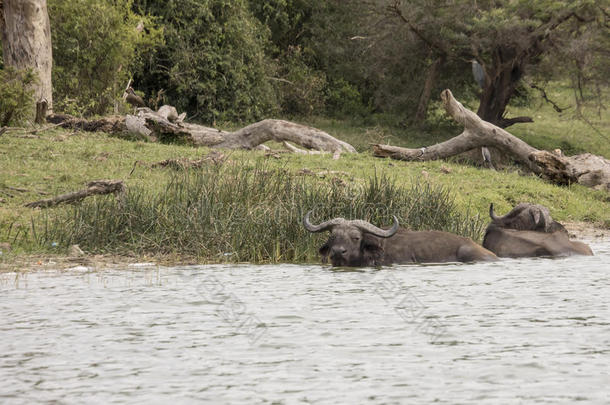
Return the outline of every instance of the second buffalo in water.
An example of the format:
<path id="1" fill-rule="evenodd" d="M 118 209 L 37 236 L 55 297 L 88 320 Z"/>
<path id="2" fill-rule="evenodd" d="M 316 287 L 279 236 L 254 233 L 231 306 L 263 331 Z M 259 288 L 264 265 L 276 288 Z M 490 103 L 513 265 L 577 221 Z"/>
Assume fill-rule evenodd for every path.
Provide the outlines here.
<path id="1" fill-rule="evenodd" d="M 493 252 L 500 257 L 518 258 L 523 257 L 541 257 L 546 256 L 551 257 L 581 255 L 593 255 L 589 246 L 581 242 L 569 240 L 569 235 L 564 226 L 551 218 L 548 208 L 537 204 L 521 203 L 504 216 L 497 216 L 494 212 L 493 204 L 490 205 L 490 212 L 491 222 L 487 227 L 483 242 L 483 246 Z"/>

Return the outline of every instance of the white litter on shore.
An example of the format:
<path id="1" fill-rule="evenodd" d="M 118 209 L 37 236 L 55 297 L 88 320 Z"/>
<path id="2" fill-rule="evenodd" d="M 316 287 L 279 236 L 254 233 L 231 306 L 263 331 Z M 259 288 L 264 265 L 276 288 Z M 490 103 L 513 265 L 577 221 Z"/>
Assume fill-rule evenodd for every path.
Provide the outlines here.
<path id="1" fill-rule="evenodd" d="M 149 263 L 143 262 L 145 263 L 133 263 L 128 265 L 128 267 L 147 267 L 156 266 L 156 264 L 154 263 Z"/>
<path id="2" fill-rule="evenodd" d="M 66 270 L 71 271 L 86 272 L 91 270 L 88 267 L 79 265 L 80 266 L 76 266 L 68 269 Z"/>

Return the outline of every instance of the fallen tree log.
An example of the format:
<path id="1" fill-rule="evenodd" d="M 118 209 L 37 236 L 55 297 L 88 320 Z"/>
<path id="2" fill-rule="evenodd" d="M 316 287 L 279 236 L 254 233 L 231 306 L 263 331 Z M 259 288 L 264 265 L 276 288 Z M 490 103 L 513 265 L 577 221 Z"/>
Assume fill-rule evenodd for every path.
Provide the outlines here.
<path id="1" fill-rule="evenodd" d="M 267 141 L 286 142 L 291 142 L 312 150 L 332 153 L 336 155 L 343 152 L 356 153 L 355 148 L 349 144 L 333 137 L 327 133 L 315 128 L 282 120 L 268 119 L 252 124 L 233 132 L 224 131 L 195 124 L 183 122 L 184 114 L 178 116 L 172 106 L 163 106 L 156 112 L 148 108 L 138 108 L 136 115 L 118 116 L 104 118 L 96 120 L 86 120 L 58 114 L 48 117 L 48 121 L 54 123 L 62 123 L 63 127 L 93 131 L 99 131 L 115 133 L 130 132 L 140 134 L 153 141 L 160 139 L 171 139 L 182 138 L 197 146 L 232 149 L 253 149 Z"/>
<path id="2" fill-rule="evenodd" d="M 373 145 L 373 152 L 376 157 L 389 157 L 395 159 L 407 161 L 423 161 L 443 159 L 477 148 L 486 147 L 494 147 L 510 156 L 530 171 L 556 184 L 565 185 L 576 183 L 595 188 L 610 191 L 610 160 L 603 157 L 587 153 L 568 157 L 535 148 L 501 128 L 483 120 L 475 113 L 467 109 L 453 97 L 451 91 L 447 89 L 440 94 L 445 110 L 456 121 L 464 126 L 464 131 L 459 135 L 444 142 L 430 146 L 414 149 L 378 144 Z"/>
<path id="3" fill-rule="evenodd" d="M 109 194 L 113 193 L 120 198 L 125 193 L 126 189 L 122 180 L 98 180 L 89 182 L 86 189 L 57 196 L 53 198 L 41 200 L 25 204 L 25 207 L 34 208 L 47 208 L 64 203 L 75 203 L 89 196 L 94 195 Z"/>
<path id="4" fill-rule="evenodd" d="M 101 119 L 88 120 L 71 116 L 71 115 L 58 113 L 47 116 L 47 122 L 55 124 L 64 128 L 87 131 L 88 132 L 97 132 L 97 131 L 109 133 L 118 133 L 126 130 L 126 127 L 124 123 L 125 117 L 119 116 L 112 116 L 100 118 Z"/>

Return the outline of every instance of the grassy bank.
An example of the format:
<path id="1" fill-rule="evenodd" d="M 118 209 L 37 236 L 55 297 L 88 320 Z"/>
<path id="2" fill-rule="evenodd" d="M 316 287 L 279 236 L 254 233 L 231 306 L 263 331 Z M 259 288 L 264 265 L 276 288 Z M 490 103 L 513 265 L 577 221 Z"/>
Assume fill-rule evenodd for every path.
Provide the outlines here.
<path id="1" fill-rule="evenodd" d="M 14 253 L 63 253 L 70 244 L 78 244 L 89 253 L 188 255 L 202 261 L 314 261 L 322 236 L 307 235 L 299 221 L 307 210 L 315 208 L 317 220 L 337 216 L 368 219 L 379 224 L 390 224 L 392 213 L 415 229 L 430 228 L 443 229 L 479 238 L 489 202 L 494 202 L 501 213 L 520 201 L 534 201 L 547 205 L 556 219 L 586 221 L 609 225 L 610 200 L 606 193 L 593 191 L 580 186 L 560 187 L 550 185 L 532 176 L 523 176 L 516 172 L 493 172 L 452 163 L 434 162 L 409 164 L 376 159 L 367 154 L 347 155 L 336 161 L 327 156 L 281 155 L 279 159 L 265 157 L 261 152 L 231 152 L 225 163 L 187 171 L 149 167 L 152 163 L 174 157 L 199 157 L 209 151 L 187 147 L 126 141 L 103 135 L 54 131 L 35 139 L 6 137 L 0 151 L 4 163 L 0 181 L 3 202 L 0 206 L 0 240 L 12 244 Z M 45 197 L 40 192 L 54 195 L 80 189 L 88 179 L 123 178 L 130 191 L 121 206 L 113 196 L 93 197 L 74 207 L 60 207 L 41 211 L 24 208 L 24 203 Z"/>
<path id="2" fill-rule="evenodd" d="M 584 221 L 602 227 L 610 227 L 610 195 L 577 185 L 562 187 L 551 185 L 531 175 L 522 175 L 515 169 L 494 172 L 453 162 L 406 163 L 375 158 L 368 152 L 370 143 L 383 142 L 412 147 L 430 144 L 458 134 L 460 130 L 447 123 L 432 130 L 349 123 L 319 118 L 307 122 L 353 144 L 364 153 L 343 156 L 337 161 L 326 155 L 309 156 L 285 154 L 267 157 L 262 152 L 226 151 L 224 164 L 210 163 L 202 169 L 184 171 L 167 168 L 153 168 L 151 164 L 170 158 L 199 158 L 210 152 L 206 149 L 125 140 L 99 133 L 68 132 L 60 129 L 47 130 L 37 136 L 16 132 L 5 134 L 0 141 L 0 241 L 12 245 L 12 255 L 52 253 L 63 254 L 69 244 L 79 244 L 87 253 L 156 254 L 196 257 L 198 261 L 223 261 L 292 262 L 316 260 L 316 251 L 324 235 L 309 236 L 301 227 L 300 220 L 307 210 L 316 208 L 315 221 L 336 216 L 365 218 L 381 225 L 390 224 L 392 215 L 398 215 L 402 223 L 417 229 L 428 228 L 443 229 L 480 239 L 490 201 L 501 214 L 523 200 L 548 205 L 553 216 L 560 221 Z M 580 121 L 558 119 L 548 106 L 542 105 L 532 112 L 541 116 L 532 124 L 510 128 L 512 132 L 539 148 L 578 151 L 585 150 L 610 157 L 610 144 Z M 24 208 L 26 202 L 81 189 L 86 182 L 95 179 L 123 179 L 130 192 L 121 206 L 112 196 L 93 197 L 74 207 L 59 207 L 42 211 Z M 510 111 L 514 115 L 527 113 L 531 111 Z M 6 251 L 0 260 L 7 260 Z M 598 128 L 605 128 L 601 120 Z"/>

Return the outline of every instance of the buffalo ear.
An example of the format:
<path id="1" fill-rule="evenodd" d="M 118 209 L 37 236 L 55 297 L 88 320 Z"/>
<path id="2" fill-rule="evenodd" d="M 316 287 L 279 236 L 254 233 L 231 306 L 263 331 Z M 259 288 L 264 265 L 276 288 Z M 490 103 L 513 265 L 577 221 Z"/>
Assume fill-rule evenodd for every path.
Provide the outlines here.
<path id="1" fill-rule="evenodd" d="M 534 223 L 533 229 L 531 230 L 539 230 L 546 231 L 546 223 L 545 219 L 543 215 L 539 210 L 534 210 L 536 211 L 530 211 L 530 216 L 531 216 Z"/>
<path id="2" fill-rule="evenodd" d="M 363 237 L 361 248 L 363 252 L 363 257 L 372 264 L 376 264 L 379 262 L 383 255 L 384 250 L 381 244 L 381 238 L 365 233 Z"/>
<path id="3" fill-rule="evenodd" d="M 330 252 L 330 247 L 328 244 L 324 244 L 319 250 L 319 254 L 321 255 L 322 261 L 324 263 L 326 263 L 328 258 L 329 250 Z"/>
<path id="4" fill-rule="evenodd" d="M 566 228 L 558 222 L 557 221 L 553 221 L 549 227 L 548 232 L 548 233 L 561 232 L 567 235 L 568 235 L 568 232 Z"/>

